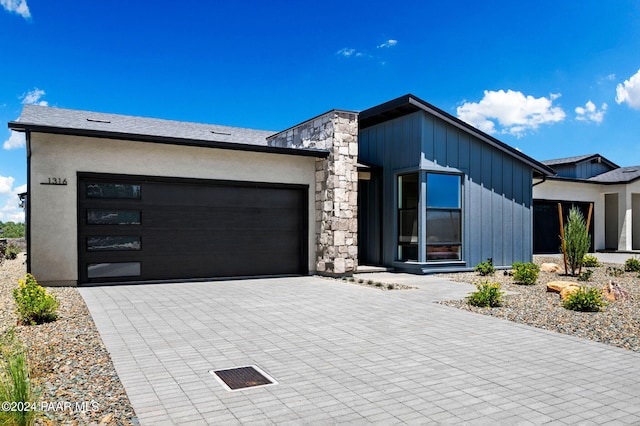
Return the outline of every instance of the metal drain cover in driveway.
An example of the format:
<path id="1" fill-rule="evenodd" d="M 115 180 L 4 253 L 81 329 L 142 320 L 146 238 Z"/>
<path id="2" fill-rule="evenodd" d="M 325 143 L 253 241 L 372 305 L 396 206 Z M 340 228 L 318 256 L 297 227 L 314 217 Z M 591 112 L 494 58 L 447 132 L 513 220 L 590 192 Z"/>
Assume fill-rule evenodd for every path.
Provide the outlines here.
<path id="1" fill-rule="evenodd" d="M 221 370 L 210 370 L 209 372 L 229 391 L 241 390 L 246 388 L 264 386 L 277 384 L 277 382 L 258 367 L 254 365 L 239 367 Z"/>

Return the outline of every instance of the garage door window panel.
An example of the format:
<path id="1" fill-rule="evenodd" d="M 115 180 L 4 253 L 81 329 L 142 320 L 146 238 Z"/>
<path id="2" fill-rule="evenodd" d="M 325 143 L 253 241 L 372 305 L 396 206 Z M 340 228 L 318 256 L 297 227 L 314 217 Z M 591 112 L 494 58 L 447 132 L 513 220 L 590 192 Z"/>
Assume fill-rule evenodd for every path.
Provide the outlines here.
<path id="1" fill-rule="evenodd" d="M 88 225 L 141 225 L 141 212 L 137 210 L 90 209 L 87 212 L 87 216 L 86 220 Z"/>
<path id="2" fill-rule="evenodd" d="M 140 262 L 115 262 L 113 263 L 101 263 L 89 264 L 87 267 L 87 275 L 89 279 L 96 278 L 107 278 L 130 277 L 141 276 L 141 267 Z"/>
<path id="3" fill-rule="evenodd" d="M 137 184 L 111 183 L 87 183 L 86 188 L 86 194 L 87 198 L 110 199 L 141 199 L 141 186 Z"/>
<path id="4" fill-rule="evenodd" d="M 91 236 L 87 238 L 87 251 L 137 251 L 141 250 L 141 238 L 137 236 Z"/>

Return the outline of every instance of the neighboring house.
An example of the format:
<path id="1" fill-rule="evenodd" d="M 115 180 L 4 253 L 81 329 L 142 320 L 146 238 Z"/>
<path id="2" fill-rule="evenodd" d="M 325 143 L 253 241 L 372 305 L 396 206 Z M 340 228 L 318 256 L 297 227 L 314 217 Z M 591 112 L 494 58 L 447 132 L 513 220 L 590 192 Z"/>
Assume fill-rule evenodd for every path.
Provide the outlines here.
<path id="1" fill-rule="evenodd" d="M 535 181 L 533 186 L 534 204 L 534 253 L 558 253 L 560 229 L 557 203 L 561 204 L 565 218 L 571 206 L 579 207 L 587 219 L 589 206 L 593 204 L 590 231 L 592 242 L 591 250 L 614 250 L 623 251 L 640 250 L 640 166 L 630 167 L 620 167 L 597 153 L 580 156 L 544 161 L 542 162 L 556 171 L 557 175 Z"/>
<path id="2" fill-rule="evenodd" d="M 26 132 L 28 173 L 27 233 L 29 270 L 44 285 L 68 285 L 110 282 L 142 282 L 313 273 L 340 275 L 353 273 L 359 264 L 383 265 L 417 273 L 448 270 L 467 270 L 490 257 L 498 267 L 532 259 L 532 178 L 552 175 L 548 167 L 410 94 L 362 112 L 333 110 L 278 133 L 258 130 L 26 105 L 19 119 L 8 124 L 12 130 Z"/>

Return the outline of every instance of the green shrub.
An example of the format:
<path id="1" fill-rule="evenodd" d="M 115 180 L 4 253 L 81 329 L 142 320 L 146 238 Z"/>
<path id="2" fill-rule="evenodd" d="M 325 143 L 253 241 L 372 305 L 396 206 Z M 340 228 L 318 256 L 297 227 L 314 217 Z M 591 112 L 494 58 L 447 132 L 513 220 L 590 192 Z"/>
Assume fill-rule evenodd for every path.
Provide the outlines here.
<path id="1" fill-rule="evenodd" d="M 599 312 L 606 304 L 603 300 L 602 295 L 602 291 L 599 289 L 591 287 L 581 286 L 576 292 L 569 294 L 563 302 L 563 306 L 567 309 L 584 312 Z"/>
<path id="2" fill-rule="evenodd" d="M 16 311 L 22 324 L 27 325 L 39 324 L 53 321 L 57 319 L 57 313 L 58 303 L 55 297 L 48 293 L 44 288 L 40 286 L 31 274 L 27 274 L 24 280 L 19 280 L 19 287 L 13 289 L 13 296 L 17 306 Z"/>
<path id="3" fill-rule="evenodd" d="M 5 223 L 0 221 L 0 228 L 3 232 L 2 233 L 2 238 L 20 238 L 25 236 L 25 223 L 15 223 L 10 221 Z"/>
<path id="4" fill-rule="evenodd" d="M 495 269 L 493 265 L 492 260 L 490 257 L 487 261 L 477 264 L 474 269 L 477 272 L 482 276 L 486 276 L 495 274 Z"/>
<path id="5" fill-rule="evenodd" d="M 571 275 L 575 276 L 577 271 L 581 268 L 583 259 L 589 250 L 590 242 L 590 237 L 586 228 L 586 222 L 580 210 L 572 206 L 569 212 L 569 217 L 564 229 L 564 246 L 568 265 L 571 270 Z"/>
<path id="6" fill-rule="evenodd" d="M 476 284 L 477 290 L 466 297 L 467 302 L 471 305 L 479 307 L 496 307 L 501 306 L 503 293 L 501 290 L 500 284 L 496 283 L 491 283 L 488 281 L 481 281 L 480 283 Z"/>
<path id="7" fill-rule="evenodd" d="M 0 401 L 10 404 L 9 409 L 0 410 L 0 425 L 34 425 L 36 413 L 32 404 L 37 404 L 38 394 L 30 377 L 30 372 L 25 351 L 22 345 L 16 338 L 11 328 L 0 339 Z"/>
<path id="8" fill-rule="evenodd" d="M 586 270 L 581 273 L 577 276 L 578 281 L 583 281 L 585 282 L 590 280 L 593 273 L 593 270 Z"/>
<path id="9" fill-rule="evenodd" d="M 515 282 L 520 284 L 531 285 L 535 284 L 538 278 L 539 270 L 538 264 L 530 263 L 515 262 L 512 266 L 514 270 L 513 275 Z"/>
<path id="10" fill-rule="evenodd" d="M 11 260 L 16 259 L 18 254 L 22 251 L 20 249 L 17 245 L 11 244 L 10 243 L 5 250 L 5 258 Z"/>
<path id="11" fill-rule="evenodd" d="M 624 275 L 624 271 L 622 268 L 614 267 L 607 267 L 606 271 L 608 275 L 615 277 L 620 277 L 620 276 Z"/>
<path id="12" fill-rule="evenodd" d="M 587 254 L 583 258 L 582 265 L 585 267 L 596 267 L 600 266 L 599 260 L 596 256 Z"/>
<path id="13" fill-rule="evenodd" d="M 628 258 L 625 262 L 624 266 L 624 270 L 628 272 L 640 272 L 640 261 L 636 258 Z"/>
<path id="14" fill-rule="evenodd" d="M 392 290 L 394 289 L 394 285 L 392 284 L 388 284 L 387 287 L 388 290 Z"/>

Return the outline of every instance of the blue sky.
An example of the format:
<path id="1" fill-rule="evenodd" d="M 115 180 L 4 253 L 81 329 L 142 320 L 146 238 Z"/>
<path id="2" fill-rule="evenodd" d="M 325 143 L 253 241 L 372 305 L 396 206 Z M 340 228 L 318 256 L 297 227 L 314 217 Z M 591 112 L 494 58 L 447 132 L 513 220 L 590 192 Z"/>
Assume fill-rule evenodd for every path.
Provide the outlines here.
<path id="1" fill-rule="evenodd" d="M 539 160 L 598 152 L 621 166 L 640 165 L 640 2 L 636 0 L 532 1 L 332 1 L 183 1 L 179 2 L 93 1 L 0 0 L 0 51 L 4 60 L 0 70 L 0 131 L 0 221 L 24 220 L 15 195 L 26 188 L 26 156 L 23 139 L 6 128 L 6 123 L 17 118 L 24 103 L 273 130 L 282 130 L 333 108 L 360 111 L 409 92 L 470 123 Z"/>

